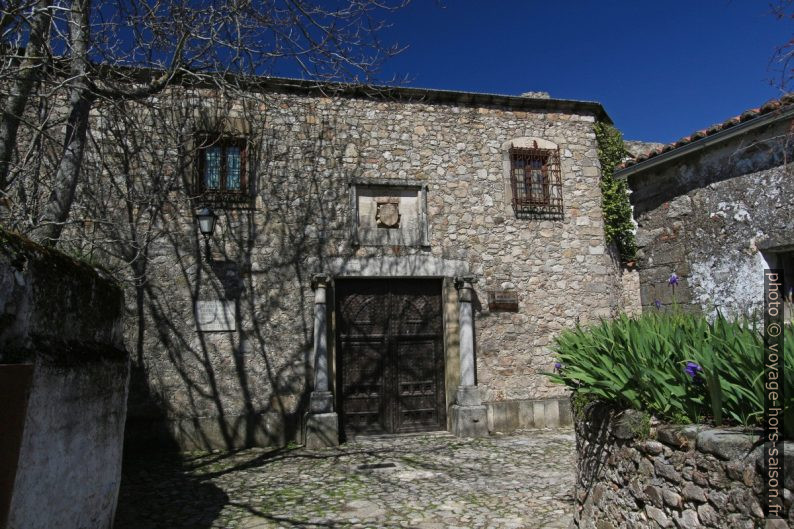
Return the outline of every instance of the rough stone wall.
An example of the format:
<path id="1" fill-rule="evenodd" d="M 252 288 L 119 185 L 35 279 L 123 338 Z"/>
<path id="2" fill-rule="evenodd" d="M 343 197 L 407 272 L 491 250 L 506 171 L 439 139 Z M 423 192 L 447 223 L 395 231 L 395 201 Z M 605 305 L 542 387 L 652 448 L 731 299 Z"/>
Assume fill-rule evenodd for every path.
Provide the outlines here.
<path id="1" fill-rule="evenodd" d="M 620 272 L 620 279 L 622 288 L 621 293 L 621 305 L 624 312 L 631 317 L 638 316 L 641 314 L 642 310 L 640 291 L 640 272 L 635 268 L 628 269 L 623 267 Z"/>
<path id="2" fill-rule="evenodd" d="M 794 202 L 794 180 L 789 166 L 784 163 L 793 154 L 788 122 L 780 122 L 763 130 L 758 130 L 632 176 L 628 178 L 635 218 L 638 224 L 638 265 L 641 277 L 641 295 L 643 307 L 650 308 L 658 301 L 666 307 L 675 302 L 685 306 L 691 305 L 712 314 L 719 310 L 728 315 L 754 314 L 762 309 L 763 269 L 767 267 L 764 252 L 789 247 L 794 243 L 794 216 L 790 213 Z M 681 278 L 675 290 L 667 282 L 674 271 Z"/>
<path id="3" fill-rule="evenodd" d="M 123 313 L 122 291 L 112 281 L 89 266 L 0 230 L 0 364 L 32 364 L 32 377 L 18 454 L 17 469 L 8 510 L 8 528 L 111 528 L 120 480 L 129 368 L 128 357 L 123 347 L 121 318 Z"/>
<path id="4" fill-rule="evenodd" d="M 611 255 L 616 275 L 616 282 L 620 299 L 619 305 L 620 311 L 631 317 L 638 316 L 642 313 L 642 306 L 640 292 L 640 275 L 635 262 L 627 263 L 622 263 L 616 246 L 613 244 L 608 247 L 609 253 Z"/>
<path id="5" fill-rule="evenodd" d="M 476 314 L 477 376 L 486 400 L 535 399 L 562 395 L 565 391 L 541 374 L 552 369 L 551 340 L 562 328 L 615 314 L 620 304 L 620 282 L 605 247 L 598 181 L 600 175 L 593 129 L 595 115 L 556 110 L 514 110 L 507 107 L 396 101 L 380 98 L 328 97 L 271 92 L 231 103 L 216 122 L 245 132 L 251 142 L 249 168 L 255 179 L 255 208 L 215 208 L 221 217 L 211 242 L 213 262 L 206 262 L 185 183 L 191 175 L 173 179 L 155 215 L 128 203 L 136 216 L 130 231 L 149 240 L 133 248 L 136 268 L 127 300 L 130 317 L 126 340 L 134 358 L 133 387 L 130 403 L 130 431 L 167 441 L 175 437 L 182 448 L 277 443 L 298 437 L 311 385 L 312 297 L 310 275 L 360 260 L 431 258 L 456 264 L 478 276 Z M 354 246 L 351 241 L 350 182 L 358 179 L 397 179 L 426 184 L 430 246 Z M 562 220 L 517 219 L 507 198 L 504 167 L 505 143 L 518 137 L 536 137 L 557 143 L 561 154 L 564 212 Z M 225 299 L 234 308 L 234 331 L 196 333 L 193 309 L 196 300 Z M 519 294 L 519 312 L 491 313 L 487 305 L 487 290 L 511 288 Z M 113 159 L 94 148 L 87 159 L 96 166 L 86 185 L 100 185 L 102 175 L 123 173 L 99 166 Z M 106 114 L 92 129 L 100 148 L 111 135 L 114 119 Z M 169 137 L 155 137 L 153 156 L 179 157 Z M 136 174 L 178 174 L 177 163 L 156 166 L 151 161 Z M 200 107 L 212 94 L 206 91 L 201 98 L 182 97 L 168 108 Z M 191 109 L 177 121 L 188 132 L 201 126 Z M 122 208 L 117 224 L 122 232 L 131 224 Z M 83 199 L 77 211 L 94 207 Z"/>
<path id="6" fill-rule="evenodd" d="M 784 462 L 786 508 L 780 520 L 764 525 L 761 447 L 753 446 L 758 437 L 735 430 L 708 429 L 702 426 L 659 426 L 645 439 L 638 438 L 639 412 L 620 414 L 600 405 L 588 405 L 583 416 L 575 420 L 578 457 L 575 497 L 574 525 L 583 529 L 668 528 L 695 529 L 701 527 L 724 529 L 764 527 L 785 528 L 794 523 L 794 513 L 790 499 L 794 490 L 794 443 L 785 442 L 786 458 Z"/>

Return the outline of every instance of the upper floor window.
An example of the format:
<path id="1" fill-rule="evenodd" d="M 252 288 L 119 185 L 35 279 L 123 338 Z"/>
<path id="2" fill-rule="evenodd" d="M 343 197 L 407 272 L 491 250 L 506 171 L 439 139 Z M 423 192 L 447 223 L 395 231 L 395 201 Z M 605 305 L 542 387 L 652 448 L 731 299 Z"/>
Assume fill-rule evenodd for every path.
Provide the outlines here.
<path id="1" fill-rule="evenodd" d="M 236 196 L 245 197 L 248 193 L 248 180 L 246 172 L 246 140 L 239 138 L 205 138 L 199 143 L 198 156 L 198 175 L 200 192 L 221 198 L 225 196 L 232 197 Z"/>
<path id="2" fill-rule="evenodd" d="M 509 152 L 510 160 L 510 180 L 514 210 L 518 216 L 538 214 L 552 216 L 562 215 L 563 211 L 559 149 L 519 148 L 512 147 Z"/>

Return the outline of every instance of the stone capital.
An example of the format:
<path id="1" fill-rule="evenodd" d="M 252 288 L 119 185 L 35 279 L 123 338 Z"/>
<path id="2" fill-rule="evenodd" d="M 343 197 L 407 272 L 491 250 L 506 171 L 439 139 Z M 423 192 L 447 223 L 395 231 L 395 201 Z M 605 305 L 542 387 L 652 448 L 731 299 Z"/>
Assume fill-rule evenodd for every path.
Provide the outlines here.
<path id="1" fill-rule="evenodd" d="M 459 290 L 464 289 L 472 289 L 474 284 L 478 281 L 477 277 L 473 275 L 466 275 L 462 276 L 456 276 L 454 279 L 455 288 Z"/>
<path id="2" fill-rule="evenodd" d="M 332 280 L 328 274 L 313 274 L 311 281 L 311 286 L 314 291 L 320 288 L 324 289 L 328 287 L 328 283 Z"/>

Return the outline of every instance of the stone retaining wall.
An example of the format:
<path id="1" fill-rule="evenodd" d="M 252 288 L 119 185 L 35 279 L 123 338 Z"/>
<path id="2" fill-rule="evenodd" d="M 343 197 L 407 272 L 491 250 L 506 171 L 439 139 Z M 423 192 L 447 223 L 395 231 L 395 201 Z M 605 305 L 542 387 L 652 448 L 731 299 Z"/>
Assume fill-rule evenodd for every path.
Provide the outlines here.
<path id="1" fill-rule="evenodd" d="M 575 422 L 578 457 L 574 527 L 603 529 L 620 528 L 751 528 L 764 526 L 762 484 L 761 448 L 754 445 L 758 437 L 735 429 L 713 429 L 702 426 L 662 426 L 648 430 L 649 422 L 638 412 L 630 411 L 618 413 L 603 406 L 590 404 Z M 794 443 L 785 442 L 785 520 L 768 521 L 766 527 L 791 527 L 794 522 L 794 511 L 791 507 L 794 485 Z"/>

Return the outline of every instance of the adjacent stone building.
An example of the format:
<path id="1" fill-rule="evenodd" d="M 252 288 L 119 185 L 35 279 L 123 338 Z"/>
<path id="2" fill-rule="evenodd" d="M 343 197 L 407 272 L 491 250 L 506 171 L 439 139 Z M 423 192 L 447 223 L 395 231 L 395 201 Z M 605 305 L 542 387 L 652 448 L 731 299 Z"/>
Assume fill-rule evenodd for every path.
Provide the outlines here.
<path id="1" fill-rule="evenodd" d="M 637 227 L 642 307 L 669 306 L 675 303 L 714 314 L 718 311 L 731 316 L 760 314 L 763 304 L 763 272 L 765 268 L 779 268 L 785 271 L 786 317 L 791 320 L 791 294 L 794 287 L 794 180 L 790 163 L 794 149 L 792 139 L 792 119 L 794 115 L 794 98 L 787 96 L 663 147 L 655 149 L 627 163 L 615 175 L 627 179 Z M 679 283 L 673 287 L 670 283 L 671 274 L 676 274 Z"/>

